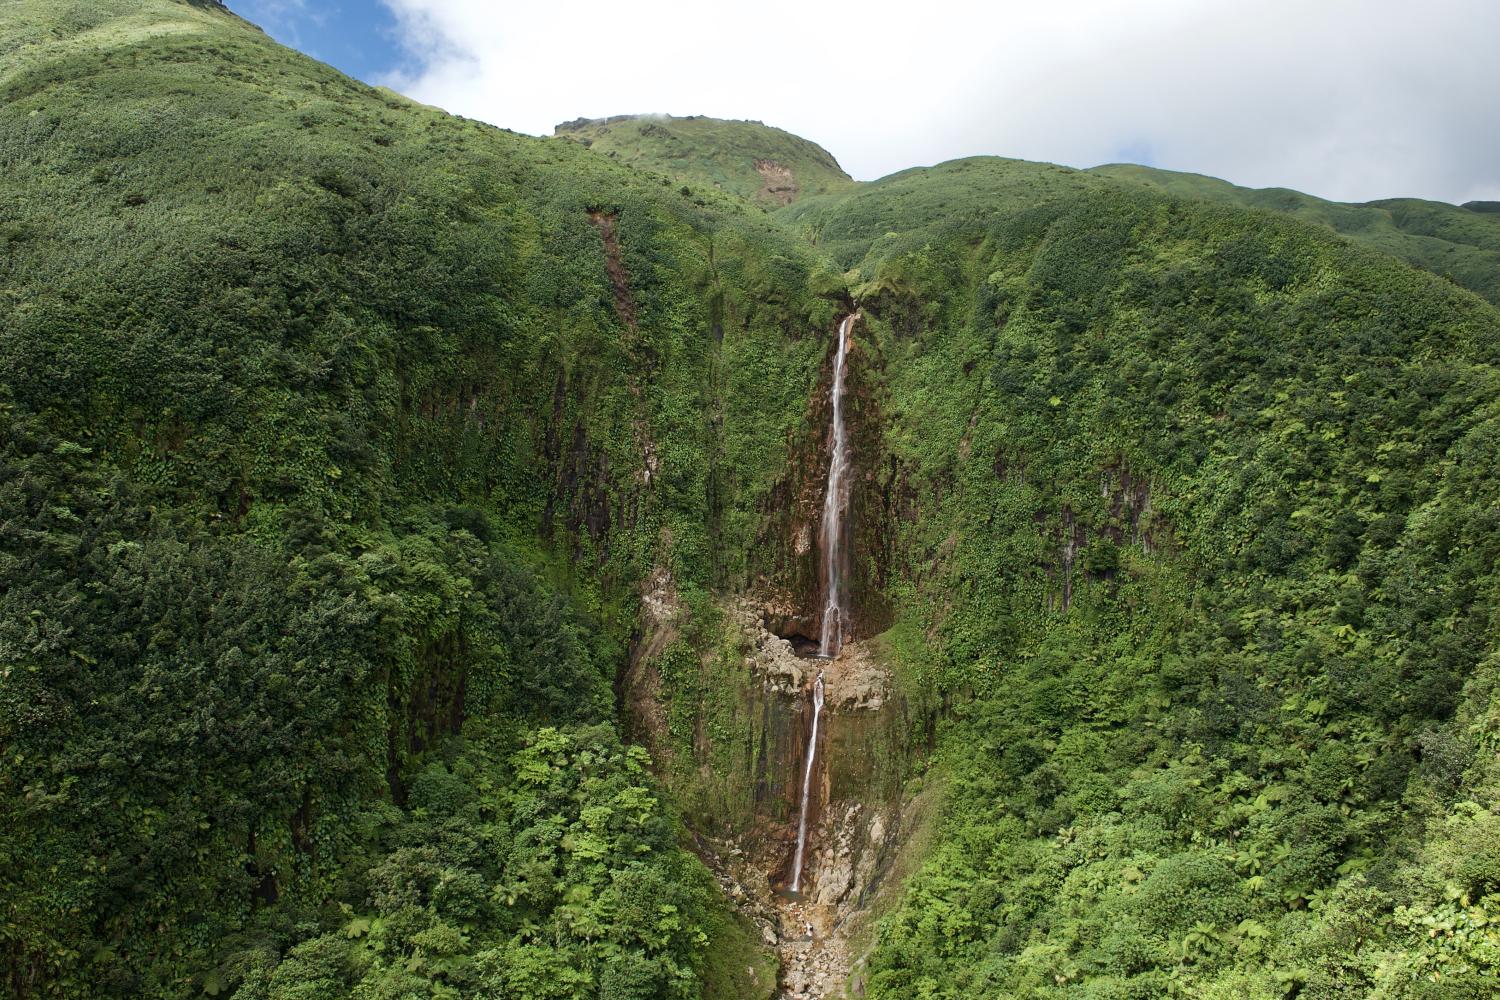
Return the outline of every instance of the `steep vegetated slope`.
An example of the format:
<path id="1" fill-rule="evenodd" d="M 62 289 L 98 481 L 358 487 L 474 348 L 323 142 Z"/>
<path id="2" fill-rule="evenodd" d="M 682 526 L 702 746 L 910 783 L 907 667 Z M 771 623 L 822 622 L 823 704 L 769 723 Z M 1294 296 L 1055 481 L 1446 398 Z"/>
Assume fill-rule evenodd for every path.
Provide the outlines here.
<path id="1" fill-rule="evenodd" d="M 604 155 L 636 167 L 656 171 L 696 185 L 709 185 L 772 207 L 786 205 L 803 197 L 845 190 L 854 184 L 830 153 L 813 142 L 759 122 L 723 120 L 703 116 L 631 115 L 599 119 L 580 119 L 557 126 L 556 134 L 579 142 Z"/>
<path id="2" fill-rule="evenodd" d="M 1285 213 L 1308 222 L 1324 225 L 1358 242 L 1366 243 L 1474 291 L 1500 306 L 1500 215 L 1480 201 L 1464 206 L 1407 198 L 1393 198 L 1358 205 L 1332 202 L 1287 189 L 1249 189 L 1210 177 L 1114 163 L 1089 171 L 1119 180 L 1136 183 L 1183 197 L 1198 198 Z"/>
<path id="3" fill-rule="evenodd" d="M 845 196 L 792 206 L 788 218 L 854 270 L 884 402 L 886 454 L 859 459 L 910 497 L 889 525 L 903 570 L 894 635 L 916 636 L 928 682 L 957 703 L 936 759 L 952 780 L 938 844 L 882 926 L 864 983 L 874 997 L 1480 997 L 1496 990 L 1500 871 L 1496 709 L 1500 590 L 1500 313 L 1470 293 L 1299 222 L 1121 187 L 1094 175 L 1011 161 L 969 160 L 894 176 Z"/>
<path id="4" fill-rule="evenodd" d="M 657 570 L 686 592 L 749 574 L 756 510 L 803 410 L 837 303 L 812 292 L 840 287 L 760 213 L 706 190 L 690 195 L 561 140 L 526 139 L 441 114 L 357 83 L 277 45 L 216 5 L 151 0 L 0 5 L 0 691 L 0 981 L 7 996 L 610 996 L 742 996 L 771 988 L 703 865 L 679 848 L 672 813 L 616 730 L 612 685 L 634 626 L 636 582 Z"/>
<path id="5" fill-rule="evenodd" d="M 532 140 L 442 115 L 293 55 L 207 1 L 34 2 L 0 5 L 0 702 L 0 973 L 12 996 L 545 997 L 767 996 L 763 952 L 690 853 L 665 786 L 697 823 L 754 824 L 757 760 L 745 707 L 763 704 L 725 598 L 782 632 L 816 612 L 811 543 L 834 321 L 858 297 L 849 379 L 854 635 L 891 663 L 912 714 L 845 726 L 847 771 L 884 790 L 918 743 L 936 744 L 924 782 L 945 792 L 929 855 L 895 900 L 855 978 L 872 997 L 1476 997 L 1494 995 L 1500 884 L 1496 605 L 1500 603 L 1500 312 L 1469 292 L 1296 219 L 1182 198 L 1106 175 L 995 159 L 966 160 L 799 199 L 771 217 L 746 205 L 766 179 L 706 133 L 688 156 L 703 184 L 631 169 L 567 139 Z M 619 738 L 620 700 L 665 754 L 655 761 Z M 771 737 L 787 755 L 800 745 L 786 712 Z"/>

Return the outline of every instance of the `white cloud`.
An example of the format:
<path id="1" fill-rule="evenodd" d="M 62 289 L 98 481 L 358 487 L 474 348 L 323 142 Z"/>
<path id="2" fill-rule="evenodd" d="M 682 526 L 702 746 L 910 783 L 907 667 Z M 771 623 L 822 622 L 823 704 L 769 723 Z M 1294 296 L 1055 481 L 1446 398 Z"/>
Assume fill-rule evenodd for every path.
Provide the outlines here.
<path id="1" fill-rule="evenodd" d="M 832 4 L 819 0 L 767 0 L 759 4 L 687 4 L 665 0 L 496 3 L 491 0 L 387 0 L 423 70 L 388 82 L 417 99 L 522 132 L 547 134 L 563 120 L 643 111 L 760 119 L 820 142 L 858 179 L 959 156 L 988 153 L 1086 166 L 1149 154 L 1156 166 L 1207 173 L 1252 186 L 1286 186 L 1345 201 L 1409 195 L 1455 200 L 1500 197 L 1500 76 L 1493 51 L 1500 36 L 1500 5 L 1490 0 L 1434 0 L 1423 6 L 1389 0 L 1083 0 Z"/>

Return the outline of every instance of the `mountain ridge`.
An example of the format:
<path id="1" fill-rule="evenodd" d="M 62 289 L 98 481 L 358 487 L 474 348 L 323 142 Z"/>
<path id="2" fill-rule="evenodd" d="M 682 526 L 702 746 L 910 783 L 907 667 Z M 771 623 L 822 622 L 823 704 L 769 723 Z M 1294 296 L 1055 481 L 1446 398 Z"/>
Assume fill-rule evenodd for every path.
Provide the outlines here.
<path id="1" fill-rule="evenodd" d="M 1420 199 L 1396 197 L 1361 203 L 1334 202 L 1285 188 L 1251 189 L 1200 174 L 1167 171 L 1127 164 L 1109 164 L 1091 168 L 1091 172 L 1164 190 L 1177 195 L 1200 198 L 1282 213 L 1322 226 L 1375 247 L 1463 286 L 1500 305 L 1500 220 L 1470 207 Z"/>
<path id="2" fill-rule="evenodd" d="M 975 157 L 903 170 L 869 182 L 853 182 L 825 150 L 808 140 L 753 120 L 731 121 L 702 116 L 620 115 L 597 119 L 580 118 L 558 125 L 554 133 L 575 138 L 614 158 L 689 182 L 706 183 L 771 206 L 784 207 L 807 197 L 849 194 L 860 185 L 884 183 L 914 170 L 931 170 Z M 1213 201 L 1288 215 L 1357 240 L 1459 284 L 1500 306 L 1500 223 L 1482 209 L 1414 198 L 1393 197 L 1362 203 L 1335 202 L 1286 188 L 1251 189 L 1206 175 L 1126 164 L 1105 164 L 1088 168 L 1068 168 L 1193 199 Z M 831 166 L 838 174 L 829 182 L 771 190 L 778 182 L 748 171 L 755 162 L 776 162 L 777 154 L 790 161 L 788 139 L 794 140 L 825 171 Z M 704 142 L 703 135 L 718 130 L 733 139 Z M 697 129 L 703 136 L 673 135 L 673 130 Z"/>
<path id="3" fill-rule="evenodd" d="M 554 132 L 622 162 L 670 175 L 687 182 L 714 186 L 770 207 L 789 204 L 801 197 L 837 191 L 853 183 L 831 154 L 811 141 L 759 121 L 644 114 L 592 119 L 581 118 L 559 124 Z"/>

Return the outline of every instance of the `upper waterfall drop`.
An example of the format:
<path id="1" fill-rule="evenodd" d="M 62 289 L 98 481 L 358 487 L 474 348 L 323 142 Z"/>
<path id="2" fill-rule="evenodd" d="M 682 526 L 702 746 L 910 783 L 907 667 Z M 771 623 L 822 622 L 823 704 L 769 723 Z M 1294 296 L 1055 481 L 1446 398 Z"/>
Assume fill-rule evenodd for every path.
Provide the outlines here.
<path id="1" fill-rule="evenodd" d="M 850 331 L 859 314 L 857 310 L 843 319 L 838 328 L 838 343 L 834 366 L 831 398 L 832 406 L 832 448 L 821 528 L 826 596 L 821 625 L 819 655 L 825 659 L 837 656 L 843 645 L 847 615 L 843 589 L 844 545 L 843 517 L 848 505 L 847 478 L 848 467 L 847 442 L 843 411 L 845 370 Z"/>

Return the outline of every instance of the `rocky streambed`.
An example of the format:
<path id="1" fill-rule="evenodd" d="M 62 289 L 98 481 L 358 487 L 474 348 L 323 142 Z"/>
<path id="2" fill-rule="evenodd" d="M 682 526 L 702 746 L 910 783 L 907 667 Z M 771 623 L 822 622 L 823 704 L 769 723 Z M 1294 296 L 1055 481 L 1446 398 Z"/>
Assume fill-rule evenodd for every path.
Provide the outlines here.
<path id="1" fill-rule="evenodd" d="M 891 674 L 871 642 L 851 642 L 830 661 L 798 655 L 791 644 L 766 629 L 761 611 L 748 604 L 735 609 L 749 649 L 745 664 L 760 690 L 772 699 L 765 714 L 786 713 L 784 724 L 769 727 L 791 735 L 774 760 L 758 761 L 757 773 L 781 772 L 784 785 L 805 766 L 806 753 L 816 750 L 809 807 L 807 843 L 800 893 L 788 892 L 789 865 L 797 815 L 757 825 L 742 836 L 717 842 L 708 858 L 732 899 L 759 925 L 764 942 L 775 949 L 780 960 L 779 995 L 788 998 L 842 997 L 851 971 L 849 935 L 880 884 L 899 843 L 903 782 L 909 762 L 905 705 L 894 694 Z M 820 670 L 824 678 L 825 702 L 816 749 L 806 741 L 811 729 L 811 688 Z"/>
<path id="2" fill-rule="evenodd" d="M 665 684 L 659 665 L 684 643 L 685 613 L 667 577 L 653 580 L 643 598 L 644 628 L 620 685 L 631 733 L 652 750 L 660 776 L 681 806 L 699 852 L 730 898 L 779 957 L 778 995 L 797 998 L 840 997 L 858 961 L 851 959 L 849 940 L 881 885 L 905 833 L 903 793 L 912 762 L 915 727 L 883 656 L 880 638 L 852 640 L 832 660 L 801 655 L 766 602 L 745 599 L 720 606 L 722 630 L 694 649 L 700 673 L 692 683 Z M 809 785 L 807 829 L 800 893 L 789 893 L 813 714 L 812 688 L 821 670 L 824 680 L 824 705 Z M 696 692 L 684 702 L 683 688 Z"/>

